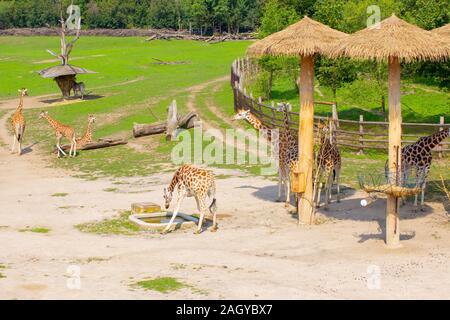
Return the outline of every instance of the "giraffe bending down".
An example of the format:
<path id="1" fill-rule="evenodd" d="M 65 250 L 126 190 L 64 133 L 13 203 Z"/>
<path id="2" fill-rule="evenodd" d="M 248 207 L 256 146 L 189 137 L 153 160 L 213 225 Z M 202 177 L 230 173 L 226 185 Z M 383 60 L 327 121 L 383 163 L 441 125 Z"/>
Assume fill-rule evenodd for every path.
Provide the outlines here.
<path id="1" fill-rule="evenodd" d="M 207 209 L 205 202 L 207 197 L 212 198 L 212 201 L 209 207 L 209 211 L 213 216 L 213 225 L 211 231 L 213 232 L 217 231 L 217 225 L 216 216 L 217 210 L 215 194 L 216 192 L 214 175 L 211 171 L 195 167 L 191 165 L 184 165 L 176 171 L 168 188 L 169 189 L 164 189 L 165 209 L 169 209 L 173 193 L 176 187 L 178 196 L 176 206 L 170 221 L 162 233 L 167 233 L 174 221 L 179 211 L 182 202 L 185 197 L 194 197 L 196 201 L 198 210 L 200 211 L 200 215 L 198 227 L 195 233 L 198 234 L 202 231 L 202 225 Z"/>
<path id="2" fill-rule="evenodd" d="M 95 123 L 96 119 L 93 115 L 89 115 L 88 118 L 88 123 L 85 134 L 84 135 L 82 138 L 76 139 L 77 147 L 81 147 L 87 144 L 92 142 L 93 123 Z"/>
<path id="3" fill-rule="evenodd" d="M 337 202 L 340 202 L 340 181 L 341 161 L 341 157 L 339 149 L 337 145 L 336 137 L 333 131 L 333 123 L 331 119 L 329 119 L 327 124 L 319 123 L 319 147 L 317 155 L 316 171 L 316 176 L 314 185 L 313 198 L 316 203 L 317 207 L 320 207 L 321 192 L 322 186 L 320 182 L 324 173 L 326 178 L 325 191 L 325 204 L 324 208 L 327 208 L 330 202 L 332 190 L 333 178 L 335 178 L 337 187 Z"/>
<path id="4" fill-rule="evenodd" d="M 59 158 L 61 152 L 65 157 L 66 153 L 61 149 L 61 140 L 64 136 L 69 140 L 71 144 L 70 148 L 69 155 L 75 157 L 76 155 L 77 143 L 75 133 L 73 128 L 67 125 L 62 124 L 49 116 L 47 111 L 42 111 L 39 117 L 46 119 L 55 131 L 56 138 L 57 156 Z"/>
<path id="5" fill-rule="evenodd" d="M 282 186 L 284 183 L 285 189 L 285 193 L 286 197 L 285 206 L 288 207 L 290 203 L 291 188 L 290 181 L 290 173 L 298 163 L 298 140 L 289 128 L 290 128 L 290 122 L 289 111 L 291 110 L 291 106 L 289 104 L 279 103 L 278 106 L 278 111 L 283 112 L 283 118 L 284 130 L 280 133 L 279 146 L 279 159 L 280 165 L 279 172 L 278 189 L 279 201 L 281 201 L 282 195 Z"/>
<path id="6" fill-rule="evenodd" d="M 23 111 L 24 97 L 29 95 L 27 89 L 23 88 L 18 90 L 20 99 L 19 104 L 16 110 L 11 119 L 13 132 L 14 134 L 12 146 L 11 153 L 14 153 L 16 142 L 18 143 L 18 154 L 21 155 L 22 151 L 22 143 L 26 124 L 25 119 L 23 115 Z"/>
<path id="7" fill-rule="evenodd" d="M 416 172 L 415 185 L 421 188 L 421 195 L 420 210 L 423 210 L 426 185 L 426 181 L 428 176 L 432 161 L 432 150 L 442 142 L 442 141 L 450 136 L 450 128 L 437 132 L 429 136 L 422 137 L 413 144 L 406 146 L 402 148 L 401 170 L 402 176 L 402 181 L 406 182 L 413 168 Z M 416 193 L 413 207 L 418 208 L 418 196 Z M 386 176 L 387 178 L 389 170 L 387 161 L 385 166 Z"/>

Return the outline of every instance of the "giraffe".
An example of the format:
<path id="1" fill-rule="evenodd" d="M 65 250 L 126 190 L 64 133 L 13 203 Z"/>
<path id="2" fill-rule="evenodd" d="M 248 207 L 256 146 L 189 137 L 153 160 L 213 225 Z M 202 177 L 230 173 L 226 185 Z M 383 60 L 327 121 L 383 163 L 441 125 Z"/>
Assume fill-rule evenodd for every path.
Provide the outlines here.
<path id="1" fill-rule="evenodd" d="M 421 195 L 420 210 L 423 211 L 426 183 L 433 157 L 432 156 L 432 150 L 444 140 L 450 136 L 450 128 L 437 132 L 429 136 L 419 138 L 415 143 L 406 146 L 402 148 L 401 169 L 403 183 L 407 181 L 412 170 L 415 169 L 416 173 L 415 182 L 416 186 L 421 188 Z M 418 205 L 418 194 L 415 195 L 414 206 L 417 211 Z M 388 166 L 388 162 L 386 162 L 385 168 L 387 177 L 389 171 Z"/>
<path id="2" fill-rule="evenodd" d="M 23 113 L 24 97 L 28 95 L 28 91 L 26 88 L 18 89 L 20 99 L 19 104 L 16 110 L 11 119 L 13 132 L 14 133 L 12 146 L 11 153 L 14 153 L 16 142 L 18 143 L 18 154 L 21 155 L 22 153 L 22 144 L 26 123 Z"/>
<path id="3" fill-rule="evenodd" d="M 69 155 L 75 157 L 76 153 L 77 145 L 75 133 L 73 128 L 67 125 L 62 124 L 49 116 L 47 111 L 41 111 L 39 118 L 43 118 L 46 119 L 55 131 L 56 138 L 57 156 L 59 158 L 61 152 L 65 157 L 66 153 L 62 149 L 60 144 L 63 137 L 65 137 L 69 140 L 71 144 L 70 148 Z"/>
<path id="4" fill-rule="evenodd" d="M 331 119 L 328 119 L 327 123 L 319 123 L 319 148 L 317 153 L 316 168 L 317 168 L 316 177 L 314 185 L 313 199 L 316 201 L 317 207 L 320 207 L 321 189 L 321 184 L 320 182 L 324 173 L 326 177 L 325 192 L 325 204 L 324 208 L 326 209 L 330 203 L 332 190 L 333 178 L 335 178 L 337 187 L 337 202 L 340 202 L 340 181 L 341 161 L 341 157 L 339 149 L 337 145 L 336 136 L 333 132 L 334 127 Z"/>
<path id="5" fill-rule="evenodd" d="M 250 110 L 240 109 L 237 113 L 232 119 L 233 121 L 238 120 L 242 120 L 244 119 L 248 121 L 256 130 L 260 131 L 261 135 L 270 142 L 271 142 L 273 137 L 272 136 L 273 134 L 272 129 L 266 126 L 256 117 L 252 114 Z"/>
<path id="6" fill-rule="evenodd" d="M 285 207 L 288 207 L 290 203 L 291 186 L 290 183 L 290 173 L 298 163 L 298 140 L 289 128 L 290 128 L 290 123 L 289 112 L 291 108 L 290 104 L 278 103 L 278 111 L 283 112 L 283 121 L 284 129 L 280 135 L 279 144 L 279 153 L 280 165 L 278 185 L 278 191 L 280 202 L 282 195 L 282 186 L 284 183 L 285 189 L 286 200 L 285 203 Z"/>
<path id="7" fill-rule="evenodd" d="M 178 195 L 176 206 L 170 221 L 162 233 L 167 233 L 178 213 L 182 202 L 185 197 L 194 197 L 196 201 L 198 210 L 200 211 L 200 217 L 198 227 L 194 234 L 198 234 L 201 232 L 203 220 L 207 212 L 207 208 L 205 202 L 207 196 L 213 199 L 208 209 L 213 216 L 213 224 L 211 232 L 217 231 L 217 225 L 216 216 L 217 210 L 215 194 L 216 193 L 215 180 L 213 173 L 208 170 L 198 168 L 191 165 L 182 165 L 175 173 L 168 188 L 169 189 L 164 189 L 165 209 L 169 209 L 172 198 L 172 195 L 176 187 Z"/>
<path id="8" fill-rule="evenodd" d="M 93 123 L 95 123 L 96 119 L 93 115 L 89 115 L 88 118 L 88 124 L 84 136 L 81 138 L 76 139 L 77 145 L 77 147 L 81 147 L 87 144 L 92 142 L 92 135 L 93 127 Z"/>

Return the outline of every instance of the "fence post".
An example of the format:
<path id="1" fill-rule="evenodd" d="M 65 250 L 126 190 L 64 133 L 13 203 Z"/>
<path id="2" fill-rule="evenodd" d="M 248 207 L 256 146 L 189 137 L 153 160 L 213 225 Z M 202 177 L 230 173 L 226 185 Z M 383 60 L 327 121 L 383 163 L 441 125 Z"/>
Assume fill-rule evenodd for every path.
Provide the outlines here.
<path id="1" fill-rule="evenodd" d="M 360 115 L 359 120 L 359 134 L 360 132 L 359 139 L 359 152 L 356 154 L 361 155 L 365 154 L 364 153 L 364 143 L 363 139 L 364 135 L 364 129 L 363 122 L 364 124 L 364 119 L 363 115 Z"/>
<path id="2" fill-rule="evenodd" d="M 442 158 L 443 156 L 443 145 L 440 143 L 438 146 L 438 154 L 439 158 Z M 445 130 L 444 129 L 444 116 L 441 116 L 440 118 L 440 122 L 438 123 L 442 126 L 439 127 L 439 131 Z"/>
<path id="3" fill-rule="evenodd" d="M 335 128 L 335 129 L 339 128 L 339 121 L 337 109 L 337 102 L 333 102 L 332 109 L 332 116 Z"/>

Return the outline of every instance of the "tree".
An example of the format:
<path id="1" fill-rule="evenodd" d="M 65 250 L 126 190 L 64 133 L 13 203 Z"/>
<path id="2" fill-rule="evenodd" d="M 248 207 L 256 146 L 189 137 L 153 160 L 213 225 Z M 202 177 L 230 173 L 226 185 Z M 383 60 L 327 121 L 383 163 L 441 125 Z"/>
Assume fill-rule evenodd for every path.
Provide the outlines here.
<path id="1" fill-rule="evenodd" d="M 353 82 L 357 77 L 357 69 L 354 62 L 347 58 L 340 58 L 332 60 L 325 58 L 320 58 L 316 65 L 316 75 L 321 85 L 325 86 L 330 87 L 333 93 L 334 101 L 336 98 L 337 90 L 343 86 L 344 84 Z"/>
<path id="2" fill-rule="evenodd" d="M 299 20 L 299 16 L 294 8 L 282 3 L 278 0 L 268 0 L 265 6 L 263 11 L 263 15 L 261 21 L 261 25 L 258 32 L 259 37 L 263 38 L 275 32 L 279 31 L 283 29 L 289 25 L 294 23 Z"/>

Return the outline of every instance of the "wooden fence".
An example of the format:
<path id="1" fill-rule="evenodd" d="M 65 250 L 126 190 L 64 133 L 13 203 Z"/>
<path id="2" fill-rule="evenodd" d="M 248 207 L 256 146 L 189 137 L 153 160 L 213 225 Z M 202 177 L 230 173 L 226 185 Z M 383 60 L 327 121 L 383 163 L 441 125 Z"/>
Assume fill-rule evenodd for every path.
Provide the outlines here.
<path id="1" fill-rule="evenodd" d="M 234 97 L 234 110 L 243 109 L 250 110 L 266 127 L 285 129 L 283 118 L 283 114 L 277 110 L 274 101 L 266 105 L 261 97 L 255 98 L 252 92 L 247 90 L 247 84 L 254 80 L 259 70 L 257 64 L 248 58 L 242 58 L 234 61 L 231 68 L 231 85 L 233 89 Z M 337 125 L 337 133 L 338 145 L 353 149 L 359 154 L 364 154 L 364 150 L 388 150 L 388 122 L 370 121 L 365 121 L 363 115 L 359 115 L 359 120 L 351 120 L 339 119 L 337 105 L 332 102 L 322 102 L 316 101 L 314 105 L 326 105 L 330 106 L 330 112 Z M 407 145 L 416 142 L 420 137 L 432 134 L 438 130 L 443 130 L 449 127 L 450 124 L 444 124 L 444 117 L 440 117 L 439 123 L 403 123 L 402 145 Z M 444 141 L 434 150 L 440 158 L 446 153 L 450 153 L 450 142 Z M 290 116 L 289 129 L 298 132 L 299 115 L 295 112 L 290 112 Z M 326 117 L 319 116 L 315 116 L 316 121 L 326 119 Z"/>

